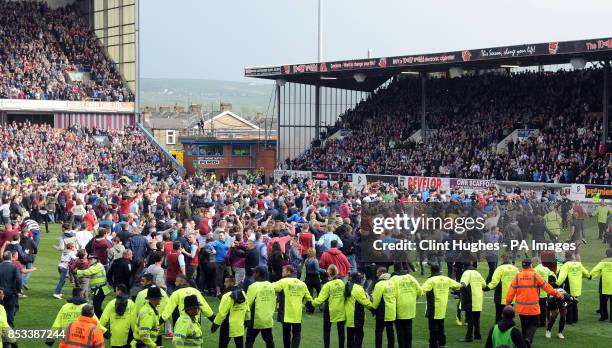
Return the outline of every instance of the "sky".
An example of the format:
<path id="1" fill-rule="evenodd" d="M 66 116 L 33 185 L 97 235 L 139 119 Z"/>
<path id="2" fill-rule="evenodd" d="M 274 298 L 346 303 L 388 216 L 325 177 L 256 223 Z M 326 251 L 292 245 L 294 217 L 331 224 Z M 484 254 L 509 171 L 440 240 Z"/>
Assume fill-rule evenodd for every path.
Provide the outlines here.
<path id="1" fill-rule="evenodd" d="M 520 44 L 611 37 L 612 31 L 609 25 L 612 4 L 610 0 L 422 0 L 323 0 L 323 61 L 366 58 L 368 49 L 372 49 L 374 57 L 429 53 Z M 255 81 L 243 77 L 244 68 L 248 66 L 317 62 L 317 0 L 175 0 L 140 0 L 141 76 L 155 78 L 184 78 L 241 81 Z"/>

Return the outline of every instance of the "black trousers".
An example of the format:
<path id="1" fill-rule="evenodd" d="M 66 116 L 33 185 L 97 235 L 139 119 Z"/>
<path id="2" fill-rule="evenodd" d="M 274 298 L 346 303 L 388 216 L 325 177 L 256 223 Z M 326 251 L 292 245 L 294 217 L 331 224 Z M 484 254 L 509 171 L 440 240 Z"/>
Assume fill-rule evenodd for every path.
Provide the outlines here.
<path id="1" fill-rule="evenodd" d="M 105 297 L 104 290 L 103 292 L 103 287 L 99 287 L 95 289 L 92 289 L 93 298 L 92 302 L 94 309 L 95 315 L 99 318 L 101 317 L 103 310 L 102 305 L 104 301 Z"/>
<path id="2" fill-rule="evenodd" d="M 305 285 L 306 283 L 308 289 L 311 296 L 314 296 L 319 294 L 321 289 L 321 285 L 320 278 L 318 274 L 311 273 L 307 273 L 305 277 Z M 316 295 L 315 293 L 316 290 Z"/>
<path id="3" fill-rule="evenodd" d="M 571 302 L 567 307 L 567 317 L 566 324 L 571 325 L 578 322 L 578 303 L 576 302 Z"/>
<path id="4" fill-rule="evenodd" d="M 204 269 L 205 288 L 209 291 L 210 294 L 216 294 L 216 264 L 213 262 L 209 262 L 205 264 Z"/>
<path id="5" fill-rule="evenodd" d="M 263 339 L 266 345 L 266 348 L 275 348 L 273 337 L 272 328 L 258 329 L 248 328 L 247 333 L 246 344 L 246 348 L 252 348 L 257 337 L 261 333 Z"/>
<path id="6" fill-rule="evenodd" d="M 607 231 L 607 223 L 598 223 L 598 233 L 599 231 L 598 239 L 602 240 L 604 237 Z"/>
<path id="7" fill-rule="evenodd" d="M 553 327 L 557 317 L 558 315 L 560 318 L 559 324 L 559 328 L 558 332 L 561 333 L 563 332 L 566 323 L 567 315 L 567 308 L 562 308 L 555 311 L 549 311 L 548 316 L 548 322 L 546 328 L 547 331 L 552 331 L 552 327 Z"/>
<path id="8" fill-rule="evenodd" d="M 446 261 L 447 269 L 447 276 L 450 278 L 452 278 L 453 268 L 453 262 Z"/>
<path id="9" fill-rule="evenodd" d="M 387 348 L 393 348 L 395 343 L 394 326 L 394 321 L 386 321 L 377 319 L 375 326 L 375 348 L 382 348 L 382 344 L 383 338 L 382 333 L 386 328 L 387 344 Z"/>
<path id="10" fill-rule="evenodd" d="M 548 310 L 547 305 L 547 301 L 546 297 L 542 298 L 539 298 L 539 303 L 541 314 L 540 312 L 539 319 L 538 323 L 539 322 L 538 326 L 541 327 L 545 327 L 547 323 L 547 314 Z"/>
<path id="11" fill-rule="evenodd" d="M 218 263 L 220 262 L 216 263 L 216 275 L 215 273 L 216 279 L 216 286 L 223 290 L 224 287 L 224 283 L 226 268 L 227 268 L 225 263 Z"/>
<path id="12" fill-rule="evenodd" d="M 608 308 L 608 301 L 610 301 L 610 312 L 612 312 L 612 295 L 599 294 L 599 298 L 600 318 L 604 320 L 610 319 L 609 315 Z"/>
<path id="13" fill-rule="evenodd" d="M 428 319 L 429 325 L 429 348 L 438 348 L 446 345 L 446 338 L 444 330 L 444 319 L 432 319 Z"/>
<path id="14" fill-rule="evenodd" d="M 412 348 L 412 319 L 396 319 L 395 324 L 398 341 L 398 348 Z"/>
<path id="15" fill-rule="evenodd" d="M 300 346 L 301 334 L 301 323 L 282 323 L 283 331 L 283 344 L 284 348 L 297 348 Z"/>
<path id="16" fill-rule="evenodd" d="M 14 320 L 18 307 L 19 307 L 18 302 L 18 296 L 16 293 L 10 294 L 5 293 L 4 302 L 3 304 L 6 311 L 7 317 L 7 319 L 9 326 L 14 327 Z"/>
<path id="17" fill-rule="evenodd" d="M 329 348 L 330 344 L 331 328 L 333 323 L 329 321 L 329 318 L 325 318 L 323 323 L 324 345 L 325 348 Z M 340 322 L 336 322 L 338 337 L 338 344 L 340 348 L 344 348 L 345 336 L 345 320 Z"/>
<path id="18" fill-rule="evenodd" d="M 488 274 L 485 281 L 486 281 L 487 285 L 492 279 L 493 275 L 498 263 L 496 262 L 487 262 L 488 266 Z"/>
<path id="19" fill-rule="evenodd" d="M 501 317 L 503 310 L 505 306 L 506 305 L 502 304 L 496 302 L 495 305 L 495 312 L 494 325 L 498 323 L 501 319 Z"/>
<path id="20" fill-rule="evenodd" d="M 227 348 L 229 344 L 231 339 L 229 336 L 229 325 L 228 320 L 224 321 L 220 327 L 219 336 L 219 343 L 218 347 L 221 348 Z M 244 343 L 243 336 L 238 336 L 240 337 L 233 337 L 236 348 L 244 348 Z"/>
<path id="21" fill-rule="evenodd" d="M 539 322 L 539 315 L 519 315 L 521 324 L 521 330 L 524 338 L 526 342 L 528 348 L 533 344 L 534 340 L 535 333 Z"/>
<path id="22" fill-rule="evenodd" d="M 363 325 L 359 327 L 347 327 L 347 348 L 361 348 L 363 343 L 364 333 Z"/>
<path id="23" fill-rule="evenodd" d="M 479 339 L 481 338 L 480 325 L 480 316 L 481 312 L 477 311 L 466 311 L 467 332 L 465 338 L 470 339 L 472 338 Z"/>
<path id="24" fill-rule="evenodd" d="M 190 286 L 192 287 L 196 287 L 197 289 L 197 283 L 195 282 L 196 268 L 198 266 L 194 266 L 186 262 L 187 263 L 185 267 L 186 267 L 186 276 Z"/>

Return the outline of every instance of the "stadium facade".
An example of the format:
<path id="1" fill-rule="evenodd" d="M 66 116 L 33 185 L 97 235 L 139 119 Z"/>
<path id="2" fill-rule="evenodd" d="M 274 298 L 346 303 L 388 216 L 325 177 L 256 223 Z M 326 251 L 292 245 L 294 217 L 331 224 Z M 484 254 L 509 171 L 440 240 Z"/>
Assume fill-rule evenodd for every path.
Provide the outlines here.
<path id="1" fill-rule="evenodd" d="M 175 160 L 141 123 L 139 105 L 138 25 L 139 0 L 50 0 L 35 2 L 23 0 L 5 4 L 21 21 L 17 23 L 6 23 L 9 27 L 14 24 L 19 32 L 32 17 L 43 22 L 56 20 L 55 26 L 47 26 L 39 29 L 46 34 L 45 39 L 54 44 L 48 53 L 42 52 L 42 57 L 46 59 L 53 55 L 60 55 L 65 60 L 61 64 L 53 63 L 50 68 L 66 86 L 62 86 L 63 95 L 52 95 L 44 90 L 25 92 L 23 86 L 16 85 L 14 81 L 8 82 L 8 98 L 0 97 L 0 124 L 29 121 L 34 124 L 48 124 L 56 128 L 95 128 L 101 130 L 121 130 L 127 127 L 138 127 L 150 142 L 159 148 L 181 175 L 185 175 L 185 168 Z M 38 38 L 25 36 L 17 38 L 31 44 Z M 98 46 L 105 57 L 98 59 L 94 53 Z M 64 23 L 56 21 L 67 13 L 76 13 L 75 16 L 64 17 Z M 63 38 L 57 28 L 66 27 Z M 95 89 L 108 89 L 102 93 L 96 93 Z M 87 84 L 94 85 L 92 89 L 86 91 Z M 110 82 L 106 79 L 112 79 L 114 86 L 109 88 Z M 101 74 L 96 68 L 107 70 Z M 112 88 L 121 88 L 118 93 Z M 83 19 L 87 28 L 82 27 Z M 78 34 L 73 31 L 81 29 Z M 38 62 L 27 62 L 34 65 Z M 46 74 L 51 70 L 43 70 Z"/>
<path id="2" fill-rule="evenodd" d="M 427 122 L 427 80 L 433 77 L 452 77 L 494 71 L 509 71 L 517 68 L 540 67 L 552 65 L 571 64 L 574 69 L 583 69 L 587 63 L 601 62 L 603 66 L 603 121 L 602 143 L 609 143 L 610 136 L 609 113 L 609 63 L 612 58 L 612 38 L 602 38 L 573 41 L 537 43 L 447 52 L 314 63 L 274 65 L 244 68 L 244 76 L 276 81 L 276 116 L 278 120 L 278 145 L 277 164 L 281 164 L 283 159 L 293 159 L 304 151 L 312 141 L 317 142 L 326 126 L 332 126 L 340 115 L 394 78 L 421 78 L 420 136 L 428 135 Z M 339 131 L 326 137 L 342 136 Z"/>
<path id="3" fill-rule="evenodd" d="M 138 0 L 49 0 L 44 2 L 52 9 L 56 9 L 68 6 L 76 6 L 81 15 L 88 20 L 90 29 L 94 31 L 104 51 L 112 60 L 118 70 L 123 82 L 136 97 L 136 101 L 116 102 L 103 101 L 99 98 L 89 97 L 78 100 L 43 100 L 21 99 L 0 99 L 0 123 L 18 122 L 28 120 L 33 123 L 46 123 L 59 128 L 68 128 L 72 126 L 80 126 L 90 128 L 95 127 L 99 129 L 122 129 L 127 126 L 134 126 L 138 125 L 137 60 L 137 18 Z M 84 77 L 80 75 L 74 78 L 79 81 Z"/>

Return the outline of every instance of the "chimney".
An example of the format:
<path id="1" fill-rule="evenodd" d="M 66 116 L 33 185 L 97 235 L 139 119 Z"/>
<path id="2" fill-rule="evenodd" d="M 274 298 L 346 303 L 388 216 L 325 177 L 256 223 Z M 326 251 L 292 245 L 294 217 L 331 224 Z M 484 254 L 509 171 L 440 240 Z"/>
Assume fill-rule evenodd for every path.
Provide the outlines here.
<path id="1" fill-rule="evenodd" d="M 220 111 L 223 112 L 228 111 L 232 111 L 232 105 L 231 103 L 227 103 L 221 102 L 220 105 Z"/>
<path id="2" fill-rule="evenodd" d="M 145 107 L 145 109 L 142 113 L 142 123 L 148 123 L 149 120 L 151 115 L 151 108 L 147 107 Z"/>

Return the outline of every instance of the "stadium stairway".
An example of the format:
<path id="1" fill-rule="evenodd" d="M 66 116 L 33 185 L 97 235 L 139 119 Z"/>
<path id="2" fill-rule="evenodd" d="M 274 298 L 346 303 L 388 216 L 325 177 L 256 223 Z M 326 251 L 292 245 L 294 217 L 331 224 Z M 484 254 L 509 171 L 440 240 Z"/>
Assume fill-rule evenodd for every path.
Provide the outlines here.
<path id="1" fill-rule="evenodd" d="M 165 148 L 142 124 L 138 123 L 139 128 L 148 140 L 154 144 L 164 155 L 171 162 L 173 167 L 178 173 L 181 177 L 185 177 L 186 173 L 185 167 L 178 162 L 176 158 L 169 153 Z"/>

